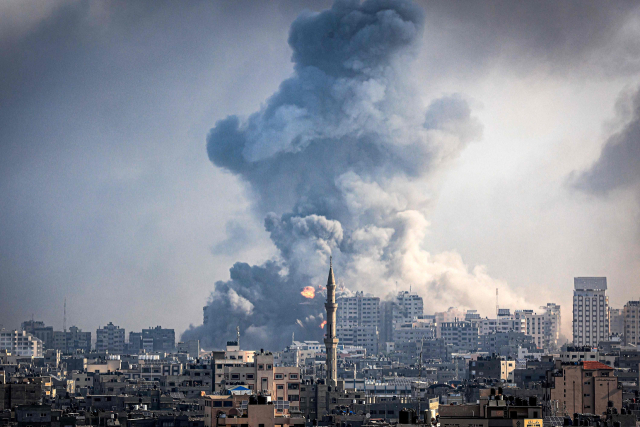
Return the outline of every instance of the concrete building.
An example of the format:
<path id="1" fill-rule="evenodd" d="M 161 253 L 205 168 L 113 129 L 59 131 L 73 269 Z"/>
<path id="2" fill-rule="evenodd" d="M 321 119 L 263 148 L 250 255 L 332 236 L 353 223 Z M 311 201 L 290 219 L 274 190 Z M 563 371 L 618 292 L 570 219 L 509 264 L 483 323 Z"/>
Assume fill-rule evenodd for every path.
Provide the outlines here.
<path id="1" fill-rule="evenodd" d="M 148 353 L 153 352 L 163 352 L 170 353 L 175 351 L 175 331 L 172 329 L 165 329 L 160 326 L 157 326 L 153 328 L 144 329 L 140 332 L 130 332 L 129 337 L 129 352 L 134 353 L 139 353 L 144 352 Z"/>
<path id="2" fill-rule="evenodd" d="M 502 380 L 508 382 L 513 382 L 514 378 L 514 371 L 516 367 L 515 361 L 499 357 L 480 357 L 476 360 L 470 360 L 469 363 L 468 379 L 484 378 L 489 379 Z"/>
<path id="3" fill-rule="evenodd" d="M 531 354 L 537 351 L 537 345 L 533 342 L 533 338 L 522 332 L 509 331 L 507 332 L 498 332 L 479 336 L 479 351 L 506 357 L 517 358 L 519 351 L 526 351 Z"/>
<path id="4" fill-rule="evenodd" d="M 393 326 L 403 323 L 409 323 L 420 317 L 424 314 L 424 306 L 422 297 L 421 297 L 415 293 L 405 291 L 401 291 L 397 295 L 394 302 L 393 311 Z"/>
<path id="5" fill-rule="evenodd" d="M 451 353 L 468 353 L 477 351 L 479 342 L 478 329 L 472 322 L 466 321 L 455 321 L 453 322 L 446 322 L 441 325 L 441 334 L 445 344 L 451 346 Z"/>
<path id="6" fill-rule="evenodd" d="M 545 333 L 544 348 L 549 349 L 558 349 L 561 332 L 561 309 L 560 305 L 553 303 L 547 303 L 546 306 L 540 308 L 545 309 Z"/>
<path id="7" fill-rule="evenodd" d="M 539 349 L 557 349 L 561 329 L 560 322 L 561 321 L 560 306 L 550 302 L 546 306 L 540 307 L 545 310 L 541 315 L 531 310 L 516 310 L 515 314 L 515 318 L 524 320 L 524 329 L 521 331 L 532 337 L 534 342 Z"/>
<path id="8" fill-rule="evenodd" d="M 610 336 L 614 336 L 623 337 L 624 335 L 624 309 L 614 309 L 610 307 L 609 310 L 609 328 Z"/>
<path id="9" fill-rule="evenodd" d="M 378 329 L 380 318 L 380 298 L 369 295 L 364 295 L 363 292 L 356 292 L 356 295 L 351 297 L 342 297 L 337 300 L 336 323 L 336 331 L 337 337 L 344 345 L 363 346 L 369 354 L 378 354 L 379 336 Z"/>
<path id="10" fill-rule="evenodd" d="M 599 341 L 607 341 L 609 337 L 609 308 L 608 297 L 606 296 L 607 284 L 606 277 L 575 277 L 574 282 L 573 309 L 573 344 L 577 346 L 589 346 L 596 347 Z"/>
<path id="11" fill-rule="evenodd" d="M 640 343 L 640 301 L 630 301 L 623 307 L 623 316 L 624 344 L 636 346 Z"/>
<path id="12" fill-rule="evenodd" d="M 436 330 L 437 338 L 441 338 L 441 325 L 445 323 L 449 323 L 454 322 L 458 320 L 466 318 L 466 311 L 462 311 L 454 307 L 450 307 L 447 311 L 441 312 L 437 312 L 434 314 L 436 325 Z"/>
<path id="13" fill-rule="evenodd" d="M 327 284 L 327 300 L 325 305 L 327 316 L 326 333 L 324 341 L 326 346 L 326 362 L 327 384 L 331 386 L 337 386 L 337 345 L 339 340 L 336 335 L 336 317 L 337 305 L 335 297 L 336 284 L 331 262 Z"/>
<path id="14" fill-rule="evenodd" d="M 91 332 L 84 332 L 76 326 L 71 326 L 68 331 L 54 331 L 53 348 L 62 352 L 65 354 L 72 354 L 78 351 L 89 353 L 91 350 Z"/>
<path id="15" fill-rule="evenodd" d="M 125 330 L 115 325 L 110 321 L 105 327 L 97 329 L 96 334 L 96 352 L 106 352 L 114 354 L 121 354 L 124 352 L 125 342 Z"/>
<path id="16" fill-rule="evenodd" d="M 49 326 L 45 326 L 44 322 L 32 320 L 29 320 L 21 323 L 21 330 L 25 331 L 29 333 L 42 341 L 44 348 L 49 349 L 54 348 L 54 334 L 53 327 Z"/>
<path id="17" fill-rule="evenodd" d="M 268 352 L 255 353 L 253 361 L 249 363 L 238 363 L 223 367 L 224 382 L 221 387 L 216 386 L 216 391 L 218 388 L 226 390 L 236 386 L 244 386 L 255 393 L 270 396 L 273 401 L 287 401 L 292 409 L 299 409 L 301 375 L 299 367 L 281 367 L 275 366 L 273 354 Z"/>
<path id="18" fill-rule="evenodd" d="M 0 350 L 5 350 L 12 353 L 13 355 L 27 357 L 43 357 L 43 342 L 39 339 L 24 330 L 8 330 L 2 329 L 0 332 Z"/>
<path id="19" fill-rule="evenodd" d="M 416 320 L 409 323 L 396 324 L 393 334 L 393 341 L 397 346 L 411 342 L 421 343 L 425 341 L 435 340 L 436 330 L 434 322 L 429 320 Z"/>
<path id="20" fill-rule="evenodd" d="M 477 324 L 478 328 L 478 335 L 485 335 L 502 332 L 525 332 L 526 328 L 526 320 L 518 315 L 512 315 L 509 309 L 500 309 L 500 313 L 496 319 L 491 319 L 487 318 L 483 319 L 472 319 L 471 322 Z"/>
<path id="21" fill-rule="evenodd" d="M 195 358 L 199 357 L 200 353 L 200 340 L 189 340 L 182 342 L 178 342 L 177 347 L 177 353 L 185 353 L 189 356 Z"/>
<path id="22" fill-rule="evenodd" d="M 363 347 L 368 354 L 376 355 L 379 351 L 379 338 L 377 326 L 357 326 L 344 329 L 338 330 L 337 335 L 340 343 L 346 346 L 356 346 Z"/>
<path id="23" fill-rule="evenodd" d="M 620 411 L 622 404 L 622 390 L 618 388 L 618 379 L 614 374 L 613 368 L 596 361 L 585 361 L 580 363 L 570 362 L 569 364 L 563 363 L 551 377 L 550 401 L 558 401 L 558 408 L 564 408 L 565 413 L 572 414 L 576 413 L 599 414 L 606 412 L 609 400 Z"/>

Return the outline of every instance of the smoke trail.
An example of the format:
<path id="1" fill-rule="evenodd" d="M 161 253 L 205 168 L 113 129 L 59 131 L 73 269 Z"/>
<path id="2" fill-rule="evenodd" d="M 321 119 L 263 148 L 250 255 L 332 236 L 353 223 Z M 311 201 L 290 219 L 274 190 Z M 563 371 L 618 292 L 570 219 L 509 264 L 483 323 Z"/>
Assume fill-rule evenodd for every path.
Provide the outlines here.
<path id="1" fill-rule="evenodd" d="M 208 135 L 207 148 L 211 162 L 245 179 L 254 195 L 256 211 L 266 216 L 265 227 L 280 253 L 280 260 L 253 267 L 238 263 L 231 270 L 231 281 L 217 283 L 208 305 L 209 324 L 187 330 L 182 338 L 200 337 L 205 345 L 221 346 L 238 323 L 246 332 L 246 346 L 279 348 L 289 341 L 293 331 L 301 339 L 321 339 L 322 333 L 315 318 L 312 327 L 302 327 L 299 319 L 322 314 L 322 293 L 306 300 L 299 291 L 307 285 L 318 289 L 325 279 L 329 254 L 334 254 L 337 275 L 352 289 L 361 289 L 385 297 L 397 282 L 410 284 L 427 299 L 430 310 L 456 305 L 477 308 L 492 307 L 496 283 L 479 266 L 470 272 L 457 253 L 429 254 L 420 247 L 429 226 L 424 214 L 432 202 L 433 178 L 470 142 L 480 136 L 481 128 L 463 97 L 456 95 L 439 98 L 425 106 L 416 94 L 415 84 L 407 75 L 422 33 L 423 10 L 410 1 L 372 0 L 363 1 L 337 1 L 330 10 L 300 15 L 291 26 L 289 43 L 293 51 L 294 75 L 283 82 L 261 109 L 244 120 L 234 115 L 218 122 Z M 518 300 L 506 288 L 501 294 L 505 303 Z"/>

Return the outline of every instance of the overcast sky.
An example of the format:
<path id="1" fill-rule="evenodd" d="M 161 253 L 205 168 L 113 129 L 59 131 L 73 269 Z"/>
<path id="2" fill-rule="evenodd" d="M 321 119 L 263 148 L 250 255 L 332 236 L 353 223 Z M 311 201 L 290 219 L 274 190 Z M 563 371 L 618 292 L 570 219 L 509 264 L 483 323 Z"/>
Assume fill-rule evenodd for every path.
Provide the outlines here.
<path id="1" fill-rule="evenodd" d="M 131 331 L 154 325 L 175 328 L 177 333 L 202 322 L 202 310 L 217 280 L 228 280 L 230 267 L 237 261 L 261 263 L 278 255 L 245 181 L 211 164 L 206 152 L 206 135 L 217 121 L 234 114 L 244 117 L 259 109 L 293 71 L 288 35 L 291 23 L 303 10 L 322 10 L 332 3 L 319 1 L 147 2 L 27 2 L 11 0 L 0 4 L 0 325 L 13 329 L 32 317 L 62 329 L 63 303 L 67 299 L 67 324 L 91 331 L 111 321 Z M 482 133 L 437 175 L 438 188 L 424 214 L 431 224 L 421 246 L 432 254 L 456 252 L 470 271 L 477 265 L 535 307 L 551 302 L 561 303 L 564 333 L 569 336 L 573 276 L 607 276 L 611 306 L 620 308 L 627 300 L 640 298 L 640 6 L 635 2 L 437 2 L 419 3 L 425 10 L 425 30 L 417 58 L 409 72 L 424 104 L 453 93 L 465 97 Z M 432 307 L 424 294 L 427 313 L 447 307 Z"/>

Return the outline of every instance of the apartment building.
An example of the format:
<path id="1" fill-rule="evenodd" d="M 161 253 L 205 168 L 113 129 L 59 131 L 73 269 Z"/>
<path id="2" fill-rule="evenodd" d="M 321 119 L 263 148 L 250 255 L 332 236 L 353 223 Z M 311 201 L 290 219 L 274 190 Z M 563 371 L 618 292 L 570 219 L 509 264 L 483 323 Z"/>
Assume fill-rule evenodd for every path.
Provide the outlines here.
<path id="1" fill-rule="evenodd" d="M 393 342 L 397 345 L 402 345 L 411 342 L 421 343 L 428 340 L 434 340 L 436 333 L 435 323 L 431 320 L 415 320 L 415 321 L 408 323 L 397 324 L 394 329 L 393 336 Z"/>
<path id="2" fill-rule="evenodd" d="M 630 301 L 623 307 L 623 315 L 624 341 L 626 345 L 631 345 L 636 346 L 640 344 L 640 301 Z"/>
<path id="3" fill-rule="evenodd" d="M 449 307 L 448 311 L 441 312 L 437 312 L 434 314 L 436 325 L 436 333 L 438 338 L 441 338 L 441 325 L 445 323 L 449 323 L 457 321 L 466 318 L 466 311 L 459 310 L 455 307 Z M 475 314 L 473 317 L 475 318 Z"/>
<path id="4" fill-rule="evenodd" d="M 378 354 L 379 336 L 378 330 L 380 319 L 380 298 L 366 295 L 361 291 L 350 297 L 342 297 L 337 300 L 338 306 L 336 313 L 336 333 L 340 343 L 347 345 L 362 346 L 371 354 Z"/>
<path id="5" fill-rule="evenodd" d="M 614 336 L 623 337 L 625 329 L 624 326 L 624 309 L 616 309 L 609 307 L 609 328 L 610 336 Z"/>
<path id="6" fill-rule="evenodd" d="M 88 354 L 91 350 L 91 332 L 84 332 L 76 326 L 71 326 L 68 331 L 55 331 L 53 337 L 53 348 L 67 354 L 71 354 L 80 351 Z"/>
<path id="7" fill-rule="evenodd" d="M 125 330 L 115 325 L 110 321 L 105 327 L 97 329 L 96 334 L 96 352 L 106 352 L 114 354 L 121 354 L 124 352 L 125 344 Z"/>
<path id="8" fill-rule="evenodd" d="M 43 342 L 39 339 L 31 334 L 23 330 L 8 330 L 2 329 L 0 332 L 0 350 L 5 350 L 14 355 L 30 357 L 43 357 Z"/>
<path id="9" fill-rule="evenodd" d="M 21 323 L 21 330 L 25 331 L 29 333 L 42 341 L 44 348 L 49 349 L 53 349 L 54 339 L 54 331 L 52 326 L 46 326 L 43 321 L 29 320 Z"/>
<path id="10" fill-rule="evenodd" d="M 169 353 L 175 351 L 175 333 L 174 329 L 168 329 L 157 326 L 153 328 L 144 329 L 140 332 L 130 332 L 129 337 L 129 351 L 135 353 L 148 352 L 165 352 Z"/>
<path id="11" fill-rule="evenodd" d="M 596 361 L 563 363 L 558 373 L 551 377 L 552 385 L 550 392 L 550 401 L 558 401 L 559 408 L 564 408 L 565 412 L 571 414 L 577 413 L 594 414 L 602 414 L 606 412 L 609 401 L 613 402 L 613 406 L 620 411 L 622 404 L 622 389 L 618 389 L 618 379 L 614 374 L 613 368 Z"/>
<path id="12" fill-rule="evenodd" d="M 451 353 L 468 353 L 477 351 L 479 339 L 478 329 L 472 322 L 466 321 L 456 321 L 452 322 L 446 322 L 441 325 L 441 334 L 446 345 L 451 345 Z"/>
<path id="13" fill-rule="evenodd" d="M 397 294 L 393 308 L 393 318 L 394 326 L 397 324 L 411 322 L 424 314 L 424 306 L 422 297 L 413 292 L 402 291 Z"/>
<path id="14" fill-rule="evenodd" d="M 539 314 L 531 310 L 517 310 L 514 314 L 515 317 L 524 321 L 524 327 L 521 331 L 533 338 L 533 341 L 539 349 L 553 349 L 557 348 L 560 332 L 560 306 L 549 302 L 546 306 L 540 307 L 546 311 Z"/>
<path id="15" fill-rule="evenodd" d="M 606 295 L 607 285 L 606 277 L 575 277 L 574 282 L 573 309 L 573 344 L 577 346 L 589 346 L 596 347 L 600 341 L 607 341 L 609 338 L 609 303 Z"/>
<path id="16" fill-rule="evenodd" d="M 258 394 L 271 396 L 271 400 L 275 402 L 279 401 L 288 402 L 291 410 L 299 410 L 300 400 L 300 389 L 301 379 L 300 368 L 292 366 L 288 367 L 275 366 L 273 354 L 268 352 L 255 353 L 253 362 L 245 363 L 236 363 L 231 366 L 223 366 L 224 379 L 220 384 L 216 384 L 216 391 L 230 388 L 236 386 L 241 385 Z"/>

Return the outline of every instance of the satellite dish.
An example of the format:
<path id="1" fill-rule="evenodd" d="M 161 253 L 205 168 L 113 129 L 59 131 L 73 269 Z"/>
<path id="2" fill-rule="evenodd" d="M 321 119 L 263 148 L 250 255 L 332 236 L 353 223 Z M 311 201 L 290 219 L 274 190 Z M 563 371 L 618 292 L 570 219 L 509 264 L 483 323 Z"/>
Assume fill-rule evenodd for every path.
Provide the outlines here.
<path id="1" fill-rule="evenodd" d="M 370 413 L 367 413 L 366 416 L 367 419 L 370 418 Z"/>

